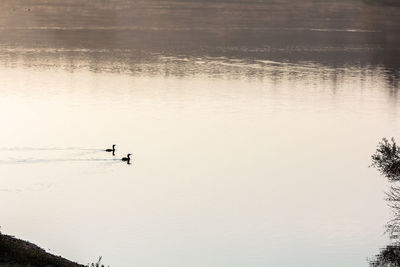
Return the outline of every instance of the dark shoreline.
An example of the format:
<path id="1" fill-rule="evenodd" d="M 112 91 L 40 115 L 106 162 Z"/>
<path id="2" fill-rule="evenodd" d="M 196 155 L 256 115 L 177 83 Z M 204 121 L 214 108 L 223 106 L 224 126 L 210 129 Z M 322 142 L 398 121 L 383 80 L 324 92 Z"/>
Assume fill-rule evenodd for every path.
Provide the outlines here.
<path id="1" fill-rule="evenodd" d="M 5 235 L 0 233 L 0 267 L 5 266 L 14 266 L 18 267 L 27 266 L 36 267 L 34 266 L 40 267 L 44 266 L 49 267 L 54 266 L 77 267 L 81 267 L 86 266 L 71 261 L 59 256 L 48 253 L 43 249 L 34 244 L 27 241 L 21 240 L 9 235 Z"/>

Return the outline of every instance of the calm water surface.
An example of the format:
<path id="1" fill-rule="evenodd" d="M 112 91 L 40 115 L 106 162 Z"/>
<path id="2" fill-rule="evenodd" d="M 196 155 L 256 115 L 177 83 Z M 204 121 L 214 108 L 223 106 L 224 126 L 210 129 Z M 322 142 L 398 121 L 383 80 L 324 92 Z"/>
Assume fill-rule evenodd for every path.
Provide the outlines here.
<path id="1" fill-rule="evenodd" d="M 396 60 L 387 55 L 377 60 L 374 55 L 381 53 L 383 48 L 370 43 L 357 50 L 317 44 L 313 49 L 326 56 L 322 61 L 304 60 L 307 56 L 302 49 L 259 48 L 258 43 L 234 45 L 224 43 L 226 51 L 243 51 L 234 55 L 199 49 L 194 39 L 190 50 L 170 51 L 154 48 L 125 48 L 114 44 L 96 48 L 85 44 L 78 48 L 68 44 L 28 45 L 17 31 L 5 34 L 15 41 L 0 46 L 0 141 L 0 223 L 2 231 L 31 241 L 52 252 L 83 263 L 93 261 L 101 254 L 106 265 L 114 266 L 367 266 L 367 258 L 374 255 L 389 241 L 382 231 L 391 214 L 384 201 L 385 180 L 368 167 L 378 140 L 384 136 L 400 138 L 400 100 L 398 94 L 398 69 L 392 67 Z M 47 36 L 48 28 L 20 26 L 34 36 Z M 353 31 L 355 43 L 379 30 Z M 131 166 L 117 160 L 128 153 L 134 154 Z M 117 143 L 117 157 L 101 151 Z M 61 30 L 61 40 L 68 34 L 75 36 L 77 28 Z M 121 29 L 110 28 L 118 42 Z M 98 29 L 92 29 L 93 34 L 88 40 L 95 43 Z M 346 58 L 335 58 L 336 53 L 346 54 Z M 12 26 L 2 21 L 6 32 Z M 320 34 L 341 34 L 311 30 Z M 281 58 L 281 52 L 287 56 L 293 60 Z M 61 25 L 58 21 L 50 31 Z"/>

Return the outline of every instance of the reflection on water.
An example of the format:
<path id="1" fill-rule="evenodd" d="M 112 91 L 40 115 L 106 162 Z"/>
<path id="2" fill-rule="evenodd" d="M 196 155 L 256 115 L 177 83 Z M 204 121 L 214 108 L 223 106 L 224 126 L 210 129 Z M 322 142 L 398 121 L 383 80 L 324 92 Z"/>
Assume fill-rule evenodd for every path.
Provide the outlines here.
<path id="1" fill-rule="evenodd" d="M 392 244 L 394 245 L 389 245 L 383 249 L 381 251 L 379 255 L 377 255 L 375 259 L 370 262 L 370 266 L 375 267 L 396 266 L 400 266 L 400 244 Z"/>
<path id="2" fill-rule="evenodd" d="M 386 228 L 386 233 L 389 234 L 391 240 L 391 244 L 381 249 L 379 254 L 374 257 L 370 262 L 370 266 L 378 267 L 391 266 L 400 266 L 400 244 L 399 240 L 400 228 L 400 187 L 397 185 L 392 186 L 387 194 L 387 200 L 392 210 L 393 215 L 391 220 L 387 223 Z"/>
<path id="3" fill-rule="evenodd" d="M 400 42 L 398 31 L 400 24 L 398 13 L 400 7 L 391 7 L 375 5 L 368 5 L 360 1 L 294 1 L 284 0 L 266 1 L 218 1 L 214 0 L 200 1 L 181 0 L 177 1 L 160 1 L 156 0 L 142 1 L 114 0 L 109 2 L 68 0 L 63 2 L 23 0 L 19 2 L 5 0 L 0 2 L 0 41 L 2 49 L 51 49 L 55 51 L 91 51 L 90 59 L 93 64 L 104 55 L 95 51 L 125 51 L 129 53 L 114 57 L 122 59 L 127 58 L 130 67 L 154 53 L 168 56 L 201 57 L 225 57 L 246 60 L 253 59 L 272 60 L 282 62 L 316 62 L 332 67 L 352 65 L 371 66 L 398 70 L 398 61 Z"/>
<path id="4" fill-rule="evenodd" d="M 83 262 L 101 255 L 113 266 L 366 266 L 365 255 L 372 255 L 389 241 L 380 228 L 388 218 L 389 210 L 384 208 L 381 189 L 384 183 L 373 170 L 366 168 L 377 139 L 400 132 L 399 68 L 398 57 L 400 44 L 398 7 L 367 5 L 360 1 L 245 1 L 155 1 L 95 1 L 5 0 L 0 2 L 0 120 L 2 124 L 0 154 L 0 217 L 2 230 L 29 240 L 68 258 Z M 115 157 L 104 151 L 104 144 L 119 144 Z M 134 153 L 134 165 L 128 167 L 120 160 L 128 153 Z"/>
<path id="5" fill-rule="evenodd" d="M 386 194 L 387 198 L 386 199 L 392 212 L 392 218 L 386 225 L 386 232 L 389 236 L 392 242 L 384 248 L 370 261 L 370 265 L 378 267 L 382 266 L 399 266 L 400 262 L 400 244 L 399 240 L 400 236 L 400 185 L 398 184 L 400 179 L 400 148 L 396 143 L 395 139 L 388 141 L 385 137 L 379 144 L 376 152 L 372 156 L 372 166 L 374 167 L 392 183 L 392 184 L 389 190 Z"/>
<path id="6" fill-rule="evenodd" d="M 0 63 L 8 67 L 16 68 L 20 67 L 42 69 L 57 68 L 70 72 L 86 70 L 96 73 L 111 73 L 128 74 L 137 76 L 196 77 L 239 79 L 244 76 L 251 80 L 270 79 L 278 82 L 287 77 L 292 80 L 302 79 L 307 80 L 314 79 L 316 74 L 323 80 L 343 81 L 346 77 L 356 77 L 362 81 L 367 81 L 372 75 L 385 80 L 386 88 L 390 89 L 392 94 L 396 97 L 399 86 L 400 70 L 387 69 L 383 66 L 362 66 L 353 65 L 338 67 L 329 67 L 310 62 L 294 63 L 257 59 L 239 59 L 223 57 L 166 56 L 155 54 L 145 56 L 139 59 L 130 57 L 132 51 L 85 51 L 75 50 L 65 51 L 61 50 L 35 49 L 31 50 L 19 49 L 15 50 L 0 50 L 0 54 L 4 60 Z"/>
<path id="7" fill-rule="evenodd" d="M 142 1 L 114 0 L 110 2 L 68 0 L 63 2 L 22 0 L 18 2 L 7 0 L 0 2 L 0 59 L 3 66 L 61 67 L 69 71 L 85 69 L 95 72 L 126 72 L 136 74 L 144 74 L 183 76 L 201 74 L 215 77 L 230 74 L 231 78 L 245 75 L 251 77 L 279 75 L 289 64 L 314 68 L 322 65 L 324 70 L 332 70 L 338 74 L 349 68 L 380 71 L 392 88 L 398 88 L 399 74 L 400 37 L 397 32 L 400 27 L 399 6 L 368 5 L 360 1 L 291 1 L 287 0 L 261 1 L 199 1 L 182 0 L 178 1 L 160 1 L 156 0 Z M 304 72 L 300 68 L 294 71 Z"/>
<path id="8" fill-rule="evenodd" d="M 382 184 L 373 170 L 368 170 L 369 155 L 379 137 L 400 131 L 400 107 L 396 89 L 389 86 L 383 69 L 350 67 L 337 69 L 311 63 L 307 65 L 270 61 L 249 63 L 232 59 L 222 58 L 203 63 L 219 74 L 214 75 L 205 67 L 199 71 L 191 59 L 183 60 L 168 57 L 163 59 L 167 68 L 181 70 L 183 75 L 168 75 L 156 69 L 162 64 L 146 65 L 156 71 L 130 72 L 121 64 L 121 71 L 94 71 L 76 66 L 72 71 L 64 68 L 67 58 L 55 62 L 45 59 L 29 66 L 19 63 L 13 66 L 2 65 L 0 70 L 0 119 L 5 126 L 0 133 L 2 140 L 7 140 L 0 150 L 0 160 L 4 163 L 19 159 L 28 161 L 18 164 L 0 164 L 2 178 L 0 201 L 2 228 L 5 232 L 14 233 L 67 257 L 84 263 L 101 253 L 112 266 L 175 266 L 181 264 L 195 266 L 231 266 L 235 264 L 257 266 L 339 266 L 364 266 L 366 255 L 372 255 L 387 242 L 381 228 L 388 216 L 382 201 Z M 135 164 L 127 168 L 102 149 L 115 142 L 118 146 L 116 159 L 134 151 Z M 94 223 L 88 223 L 89 218 L 102 218 Z"/>

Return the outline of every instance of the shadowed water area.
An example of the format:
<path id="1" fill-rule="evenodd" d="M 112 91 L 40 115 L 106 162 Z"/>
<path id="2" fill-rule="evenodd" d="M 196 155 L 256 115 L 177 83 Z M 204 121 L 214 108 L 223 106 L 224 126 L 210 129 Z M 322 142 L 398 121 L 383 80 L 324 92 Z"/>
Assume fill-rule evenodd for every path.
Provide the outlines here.
<path id="1" fill-rule="evenodd" d="M 369 165 L 378 140 L 385 136 L 400 138 L 400 100 L 398 95 L 400 72 L 400 6 L 394 1 L 382 5 L 379 1 L 277 0 L 139 1 L 116 0 L 105 1 L 1 0 L 0 5 L 0 167 L 0 225 L 2 231 L 30 241 L 74 261 L 86 263 L 102 254 L 105 264 L 116 266 L 368 266 L 368 260 L 391 242 L 384 232 L 391 213 L 384 200 L 387 183 Z M 132 152 L 132 163 L 128 165 L 119 159 Z M 115 156 L 103 150 L 117 144 Z"/>

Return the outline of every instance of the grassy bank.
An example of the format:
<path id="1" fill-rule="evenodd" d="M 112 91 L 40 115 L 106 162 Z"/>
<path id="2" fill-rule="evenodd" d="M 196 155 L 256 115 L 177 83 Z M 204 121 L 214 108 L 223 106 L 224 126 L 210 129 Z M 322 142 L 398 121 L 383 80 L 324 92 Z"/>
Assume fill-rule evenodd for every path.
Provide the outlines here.
<path id="1" fill-rule="evenodd" d="M 0 233 L 0 267 L 20 267 L 24 266 L 37 267 L 50 267 L 54 266 L 71 267 L 80 267 L 85 266 L 70 261 L 59 256 L 56 256 L 48 253 L 43 249 L 29 242 L 12 237 L 14 236 L 5 235 Z"/>

